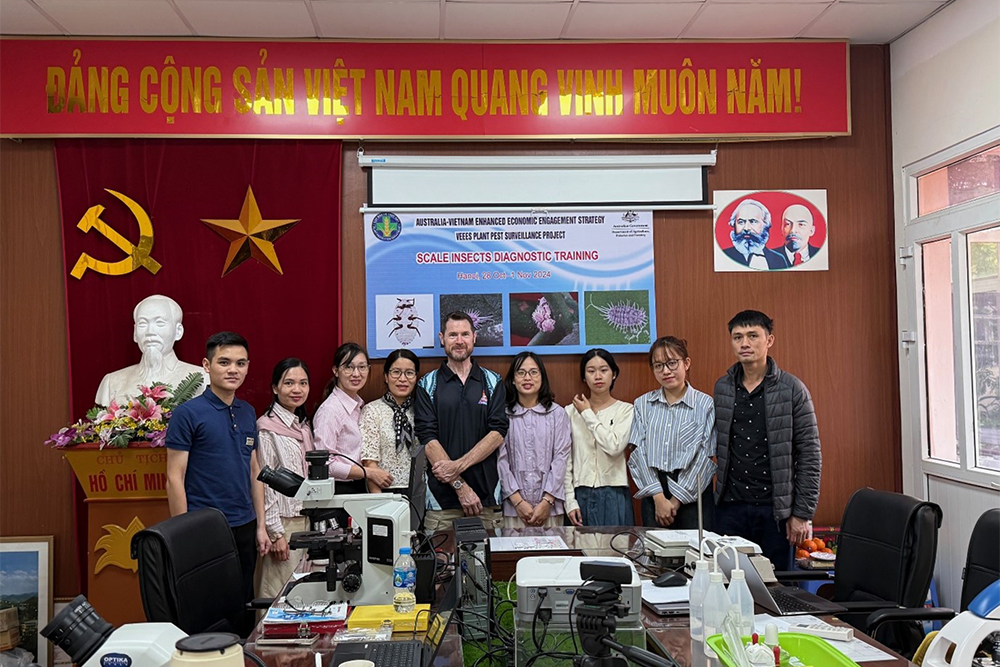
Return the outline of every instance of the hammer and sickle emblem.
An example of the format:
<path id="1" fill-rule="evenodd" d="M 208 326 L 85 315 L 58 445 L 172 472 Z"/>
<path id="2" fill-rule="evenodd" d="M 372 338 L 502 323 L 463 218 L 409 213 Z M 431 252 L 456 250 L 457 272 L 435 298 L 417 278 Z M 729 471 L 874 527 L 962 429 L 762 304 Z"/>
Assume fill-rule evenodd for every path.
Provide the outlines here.
<path id="1" fill-rule="evenodd" d="M 74 278 L 81 279 L 88 268 L 104 275 L 124 275 L 132 272 L 142 266 L 155 275 L 162 266 L 150 256 L 154 239 L 154 233 L 151 219 L 141 206 L 125 195 L 110 189 L 104 190 L 117 198 L 127 206 L 138 223 L 140 231 L 140 236 L 138 245 L 132 243 L 102 220 L 99 215 L 106 209 L 101 205 L 96 205 L 89 208 L 76 226 L 85 233 L 93 229 L 108 239 L 129 256 L 116 262 L 106 262 L 98 260 L 85 253 L 81 254 L 71 272 Z"/>

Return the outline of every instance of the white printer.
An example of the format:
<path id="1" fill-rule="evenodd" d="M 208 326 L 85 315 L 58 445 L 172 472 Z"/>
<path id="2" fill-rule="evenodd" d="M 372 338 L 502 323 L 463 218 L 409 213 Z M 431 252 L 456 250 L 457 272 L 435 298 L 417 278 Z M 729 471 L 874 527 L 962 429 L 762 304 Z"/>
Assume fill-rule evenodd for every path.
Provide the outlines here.
<path id="1" fill-rule="evenodd" d="M 570 608 L 576 590 L 584 583 L 580 575 L 580 564 L 584 562 L 601 562 L 627 565 L 631 572 L 631 582 L 622 586 L 621 602 L 629 609 L 628 615 L 618 623 L 623 626 L 638 623 L 641 609 L 641 583 L 633 563 L 627 559 L 619 557 L 543 556 L 522 558 L 518 561 L 516 572 L 517 594 L 517 610 L 519 619 L 531 619 L 538 609 L 549 609 L 552 613 L 551 625 L 564 626 L 575 620 Z M 538 608 L 540 587 L 547 589 L 547 594 Z"/>

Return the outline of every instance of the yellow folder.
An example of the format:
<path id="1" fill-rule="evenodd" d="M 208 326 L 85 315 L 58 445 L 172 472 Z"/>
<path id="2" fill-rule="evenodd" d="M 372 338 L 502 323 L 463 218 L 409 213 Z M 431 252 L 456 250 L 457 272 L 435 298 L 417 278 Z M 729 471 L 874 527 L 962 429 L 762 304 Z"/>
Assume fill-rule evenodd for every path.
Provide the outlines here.
<path id="1" fill-rule="evenodd" d="M 395 612 L 393 605 L 368 605 L 355 607 L 348 619 L 347 625 L 349 629 L 364 628 L 379 628 L 385 620 L 393 621 L 393 632 L 414 631 L 415 622 L 417 631 L 426 631 L 430 615 L 430 604 L 417 604 L 411 612 L 404 614 Z"/>

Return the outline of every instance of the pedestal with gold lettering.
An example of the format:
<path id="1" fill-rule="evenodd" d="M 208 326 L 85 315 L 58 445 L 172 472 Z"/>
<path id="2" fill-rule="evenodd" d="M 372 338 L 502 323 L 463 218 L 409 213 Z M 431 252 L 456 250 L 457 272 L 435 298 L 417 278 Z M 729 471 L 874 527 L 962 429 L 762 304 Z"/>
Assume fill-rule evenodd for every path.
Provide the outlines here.
<path id="1" fill-rule="evenodd" d="M 65 449 L 64 453 L 86 495 L 87 521 L 86 531 L 88 599 L 98 613 L 114 626 L 145 621 L 138 585 L 137 562 L 130 557 L 130 542 L 134 534 L 169 517 L 169 510 L 166 498 L 166 450 L 162 447 L 149 447 L 147 443 L 137 442 L 124 449 L 99 449 L 97 444 L 85 444 Z"/>

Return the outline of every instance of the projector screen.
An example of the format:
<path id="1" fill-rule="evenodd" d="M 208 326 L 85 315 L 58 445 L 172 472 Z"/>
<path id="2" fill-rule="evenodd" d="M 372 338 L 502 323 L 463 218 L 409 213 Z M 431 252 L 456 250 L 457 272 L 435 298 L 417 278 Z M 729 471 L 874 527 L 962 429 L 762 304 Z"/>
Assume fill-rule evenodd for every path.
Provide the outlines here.
<path id="1" fill-rule="evenodd" d="M 361 156 L 358 163 L 369 171 L 368 208 L 432 207 L 439 210 L 456 207 L 523 207 L 626 206 L 632 208 L 704 208 L 708 205 L 707 168 L 715 164 L 715 152 L 700 155 L 636 156 L 503 157 Z"/>

